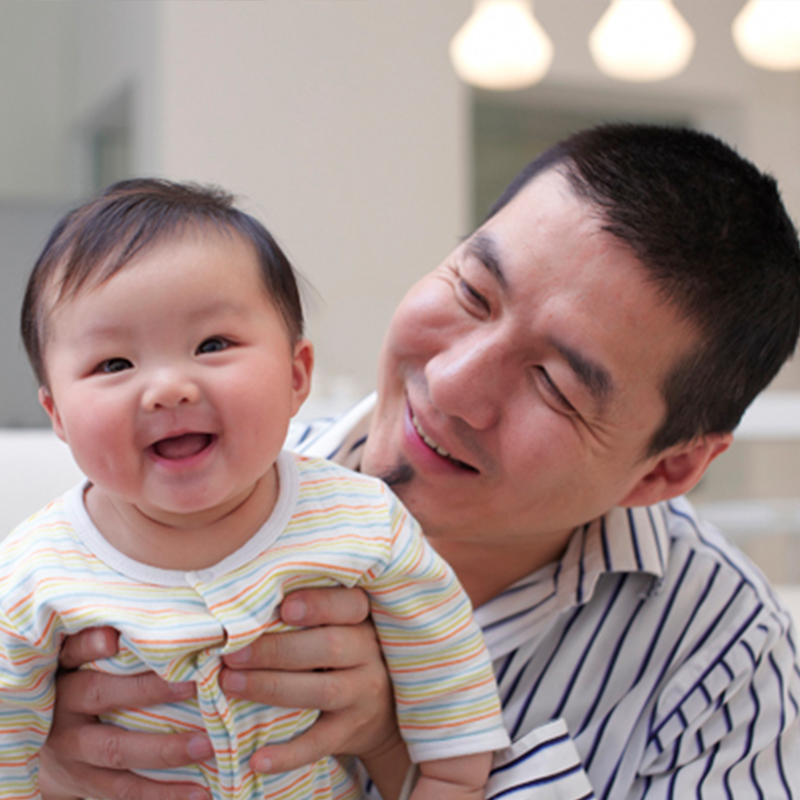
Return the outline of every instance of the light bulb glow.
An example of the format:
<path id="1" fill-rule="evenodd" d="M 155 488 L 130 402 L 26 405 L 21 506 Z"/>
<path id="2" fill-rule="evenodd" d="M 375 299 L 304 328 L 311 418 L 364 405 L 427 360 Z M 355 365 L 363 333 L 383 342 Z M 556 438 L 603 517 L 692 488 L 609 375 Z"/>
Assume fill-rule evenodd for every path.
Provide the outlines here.
<path id="1" fill-rule="evenodd" d="M 732 33 L 735 44 L 741 56 L 750 64 L 766 69 L 784 71 L 800 69 L 800 3 L 795 0 L 749 0 L 736 17 L 732 25 Z"/>
<path id="2" fill-rule="evenodd" d="M 465 81 L 482 88 L 497 90 L 519 89 L 537 82 L 547 73 L 553 57 L 553 44 L 533 15 L 531 5 L 525 0 L 477 0 L 473 13 L 455 35 L 450 46 L 450 56 L 457 74 Z"/>
<path id="3" fill-rule="evenodd" d="M 595 63 L 602 72 L 614 78 L 641 82 L 661 80 L 677 75 L 688 65 L 694 50 L 695 38 L 693 31 L 669 0 L 613 0 L 610 6 L 592 30 L 589 39 L 589 48 Z"/>

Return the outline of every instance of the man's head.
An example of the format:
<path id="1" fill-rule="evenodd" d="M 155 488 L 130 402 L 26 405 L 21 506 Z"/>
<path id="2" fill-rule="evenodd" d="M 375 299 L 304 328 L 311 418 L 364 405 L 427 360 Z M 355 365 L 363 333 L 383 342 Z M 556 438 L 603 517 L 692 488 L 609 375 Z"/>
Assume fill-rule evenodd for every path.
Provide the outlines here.
<path id="1" fill-rule="evenodd" d="M 793 354 L 800 330 L 800 250 L 796 232 L 784 208 L 775 181 L 712 136 L 689 130 L 650 126 L 612 125 L 583 131 L 557 145 L 529 164 L 512 182 L 491 210 L 490 217 L 512 200 L 520 190 L 545 169 L 556 169 L 568 179 L 574 191 L 596 209 L 604 228 L 630 247 L 663 297 L 681 311 L 700 333 L 699 345 L 673 366 L 662 388 L 669 412 L 651 441 L 649 452 L 654 454 L 703 434 L 733 431 L 752 400 L 772 380 L 784 362 Z"/>
<path id="2" fill-rule="evenodd" d="M 215 231 L 240 237 L 254 248 L 259 263 L 263 284 L 282 316 L 292 341 L 299 340 L 303 332 L 303 311 L 293 269 L 275 240 L 259 221 L 234 206 L 232 196 L 219 189 L 152 179 L 136 179 L 118 183 L 108 188 L 102 195 L 67 214 L 54 229 L 32 272 L 23 303 L 21 319 L 22 338 L 35 373 L 41 385 L 47 384 L 44 356 L 48 334 L 48 317 L 57 306 L 79 293 L 102 284 L 147 250 L 167 240 L 176 239 L 191 231 Z"/>
<path id="3" fill-rule="evenodd" d="M 792 350 L 797 336 L 800 263 L 794 232 L 779 203 L 773 184 L 713 139 L 697 134 L 633 127 L 590 132 L 554 149 L 519 179 L 483 225 L 407 295 L 393 319 L 382 354 L 378 404 L 364 458 L 365 470 L 387 476 L 433 540 L 455 564 L 473 547 L 477 563 L 485 563 L 487 544 L 499 560 L 504 544 L 511 568 L 545 562 L 560 551 L 570 530 L 617 505 L 643 505 L 689 490 L 716 455 L 724 450 L 746 401 L 762 387 Z M 735 394 L 718 413 L 716 392 Z M 709 364 L 710 378 L 696 365 L 713 357 L 727 361 Z M 744 291 L 731 290 L 730 283 L 742 281 Z"/>

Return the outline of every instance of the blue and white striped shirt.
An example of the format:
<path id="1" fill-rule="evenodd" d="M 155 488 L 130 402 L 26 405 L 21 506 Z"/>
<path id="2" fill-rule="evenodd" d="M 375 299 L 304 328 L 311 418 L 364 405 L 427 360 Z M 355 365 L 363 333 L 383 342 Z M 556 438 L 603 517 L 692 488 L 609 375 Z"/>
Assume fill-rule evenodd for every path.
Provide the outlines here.
<path id="1" fill-rule="evenodd" d="M 757 569 L 719 533 L 698 521 L 689 502 L 681 498 L 647 508 L 614 509 L 603 517 L 575 531 L 561 560 L 542 568 L 475 611 L 493 659 L 512 747 L 497 755 L 486 794 L 488 800 L 577 800 L 590 797 L 626 800 L 673 798 L 781 800 L 800 796 L 800 681 L 791 618 Z M 293 428 L 294 448 L 357 468 L 374 398 L 368 398 L 339 420 Z"/>

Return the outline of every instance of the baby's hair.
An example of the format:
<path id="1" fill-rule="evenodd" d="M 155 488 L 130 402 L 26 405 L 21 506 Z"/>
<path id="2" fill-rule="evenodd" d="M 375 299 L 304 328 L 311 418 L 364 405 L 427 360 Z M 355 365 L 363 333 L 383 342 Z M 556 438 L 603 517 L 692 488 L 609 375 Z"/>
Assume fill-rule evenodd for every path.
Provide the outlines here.
<path id="1" fill-rule="evenodd" d="M 291 340 L 296 342 L 303 334 L 303 310 L 294 270 L 275 240 L 259 221 L 234 206 L 234 197 L 218 188 L 158 179 L 133 179 L 114 184 L 101 195 L 66 214 L 55 227 L 35 265 L 28 282 L 21 313 L 21 334 L 30 361 L 40 385 L 47 385 L 44 350 L 48 334 L 48 317 L 58 304 L 73 297 L 84 287 L 94 288 L 108 280 L 135 257 L 169 237 L 179 237 L 188 231 L 211 227 L 222 233 L 241 236 L 255 248 L 264 285 L 284 320 Z"/>

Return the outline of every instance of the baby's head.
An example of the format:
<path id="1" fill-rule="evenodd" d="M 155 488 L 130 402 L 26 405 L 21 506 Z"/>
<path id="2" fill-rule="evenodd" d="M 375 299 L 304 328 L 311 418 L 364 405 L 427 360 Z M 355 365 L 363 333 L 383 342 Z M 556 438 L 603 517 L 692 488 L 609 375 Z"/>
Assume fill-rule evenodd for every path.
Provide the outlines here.
<path id="1" fill-rule="evenodd" d="M 313 354 L 310 343 L 302 337 L 302 308 L 292 267 L 269 233 L 254 218 L 232 207 L 231 198 L 219 191 L 156 180 L 134 180 L 114 185 L 101 196 L 68 214 L 56 227 L 30 277 L 22 312 L 22 332 L 28 353 L 40 383 L 39 396 L 58 436 L 68 443 L 80 468 L 91 482 L 91 502 L 106 499 L 125 504 L 160 522 L 208 518 L 236 506 L 271 474 L 292 417 L 309 392 Z"/>
<path id="2" fill-rule="evenodd" d="M 153 179 L 134 179 L 113 184 L 100 196 L 68 213 L 55 227 L 31 274 L 22 307 L 21 324 L 22 338 L 32 366 L 40 385 L 47 386 L 45 352 L 49 331 L 49 319 L 54 309 L 83 291 L 90 290 L 108 280 L 141 253 L 166 241 L 191 233 L 212 232 L 237 236 L 251 244 L 258 260 L 264 287 L 283 318 L 291 341 L 298 341 L 303 333 L 303 314 L 300 296 L 292 266 L 274 239 L 260 222 L 233 205 L 234 198 L 220 189 Z"/>

